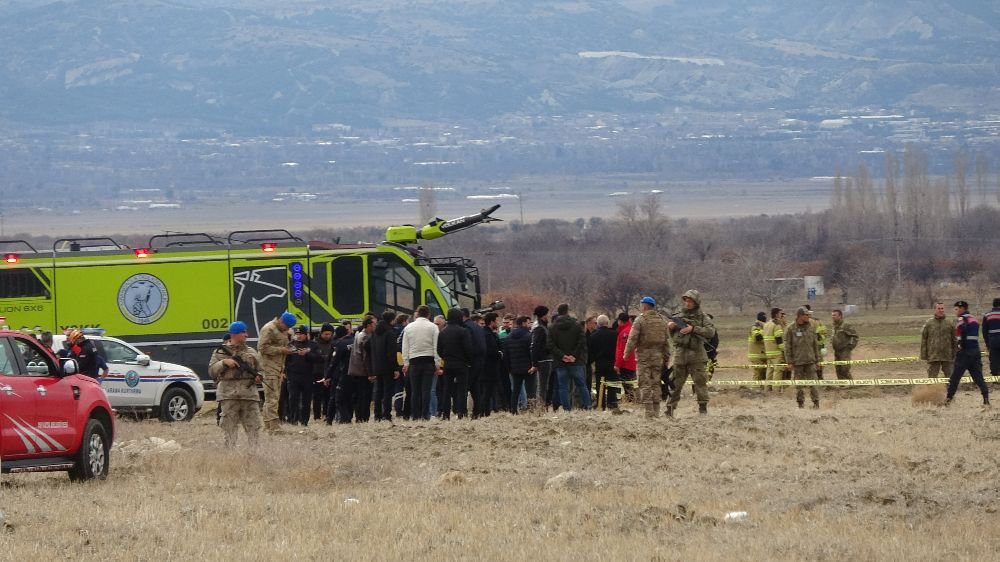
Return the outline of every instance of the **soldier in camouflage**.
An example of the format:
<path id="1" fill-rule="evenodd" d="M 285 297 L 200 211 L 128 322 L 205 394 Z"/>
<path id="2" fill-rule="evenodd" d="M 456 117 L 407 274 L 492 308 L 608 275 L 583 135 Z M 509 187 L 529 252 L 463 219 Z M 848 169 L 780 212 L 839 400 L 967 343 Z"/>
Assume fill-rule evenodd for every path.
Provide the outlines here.
<path id="1" fill-rule="evenodd" d="M 785 361 L 793 370 L 793 380 L 817 380 L 816 365 L 820 359 L 820 347 L 815 325 L 810 319 L 808 312 L 805 308 L 801 307 L 796 311 L 796 320 L 785 332 Z M 819 394 L 817 386 L 810 386 L 810 395 L 814 408 L 819 408 Z M 800 385 L 796 392 L 796 398 L 799 408 L 804 407 L 804 391 Z"/>
<path id="2" fill-rule="evenodd" d="M 859 338 L 857 331 L 852 325 L 844 322 L 843 317 L 843 312 L 838 309 L 834 309 L 831 314 L 833 322 L 833 334 L 831 339 L 831 343 L 834 351 L 834 359 L 837 361 L 850 361 L 852 357 L 852 353 L 858 344 Z M 837 379 L 844 380 L 851 380 L 852 378 L 850 371 L 851 366 L 849 365 L 836 365 L 835 368 Z"/>
<path id="3" fill-rule="evenodd" d="M 256 351 L 246 345 L 247 335 L 247 327 L 243 322 L 237 321 L 231 324 L 228 331 L 230 337 L 227 343 L 214 351 L 209 363 L 209 374 L 217 384 L 217 398 L 221 407 L 220 425 L 224 433 L 226 447 L 236 447 L 240 425 L 244 428 L 251 448 L 256 447 L 262 422 L 257 385 L 263 380 L 259 373 L 260 359 Z"/>
<path id="4" fill-rule="evenodd" d="M 957 348 L 954 335 L 954 326 L 946 316 L 944 304 L 939 302 L 935 304 L 934 316 L 926 321 L 923 327 L 921 335 L 921 342 L 920 359 L 927 362 L 928 366 L 927 374 L 929 378 L 935 378 L 941 376 L 950 377 L 953 367 L 953 362 Z"/>
<path id="5" fill-rule="evenodd" d="M 641 313 L 633 323 L 622 355 L 623 359 L 635 351 L 637 360 L 637 376 L 639 384 L 639 401 L 644 404 L 647 418 L 659 417 L 661 375 L 663 368 L 667 366 L 670 356 L 667 320 L 655 310 L 656 302 L 652 297 L 646 296 L 640 302 Z"/>
<path id="6" fill-rule="evenodd" d="M 296 317 L 288 311 L 280 316 L 265 324 L 260 330 L 258 344 L 258 349 L 260 356 L 265 398 L 263 416 L 265 430 L 272 433 L 280 430 L 280 422 L 278 414 L 278 405 L 285 362 L 286 357 L 294 352 L 289 346 L 289 338 L 288 331 L 296 322 Z"/>
<path id="7" fill-rule="evenodd" d="M 700 293 L 696 290 L 689 290 L 682 296 L 684 307 L 668 324 L 671 345 L 673 349 L 673 359 L 674 371 L 671 379 L 674 390 L 671 394 L 666 411 L 668 416 L 672 416 L 682 394 L 680 391 L 690 375 L 693 379 L 700 414 L 707 414 L 707 406 L 709 399 L 705 366 L 708 358 L 704 343 L 712 339 L 716 334 L 716 330 L 710 319 L 700 308 Z"/>

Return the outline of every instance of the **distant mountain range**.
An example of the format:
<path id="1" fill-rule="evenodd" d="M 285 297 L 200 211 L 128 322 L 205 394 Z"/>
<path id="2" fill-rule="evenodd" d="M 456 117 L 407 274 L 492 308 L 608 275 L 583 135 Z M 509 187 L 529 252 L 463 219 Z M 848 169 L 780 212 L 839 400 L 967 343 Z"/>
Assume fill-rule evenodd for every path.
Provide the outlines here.
<path id="1" fill-rule="evenodd" d="M 318 124 L 376 125 L 390 119 L 482 121 L 503 115 L 572 114 L 581 112 L 654 113 L 686 108 L 734 111 L 768 108 L 914 107 L 963 112 L 1000 111 L 1000 1 L 994 0 L 711 0 L 544 1 L 524 0 L 370 0 L 338 1 L 94 0 L 80 1 L 0 0 L 0 118 L 16 126 L 76 125 L 97 122 L 193 122 L 250 131 L 304 131 Z"/>

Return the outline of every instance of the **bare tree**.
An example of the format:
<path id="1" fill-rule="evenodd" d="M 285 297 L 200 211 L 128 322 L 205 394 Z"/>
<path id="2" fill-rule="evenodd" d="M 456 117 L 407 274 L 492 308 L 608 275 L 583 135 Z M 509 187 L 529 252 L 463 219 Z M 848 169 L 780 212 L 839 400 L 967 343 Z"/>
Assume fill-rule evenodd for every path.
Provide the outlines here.
<path id="1" fill-rule="evenodd" d="M 791 273 L 791 266 L 787 252 L 784 248 L 774 245 L 759 245 L 735 251 L 732 257 L 738 266 L 739 273 L 746 284 L 746 292 L 751 297 L 759 300 L 767 308 L 771 308 L 781 299 L 794 291 L 794 286 L 790 283 L 785 282 L 783 278 Z"/>
<path id="2" fill-rule="evenodd" d="M 981 152 L 977 152 L 974 165 L 975 169 L 976 183 L 977 193 L 979 194 L 980 204 L 984 205 L 988 205 L 988 195 L 987 178 L 989 166 L 986 155 Z"/>
<path id="3" fill-rule="evenodd" d="M 953 156 L 953 169 L 955 181 L 955 188 L 958 204 L 959 217 L 964 217 L 967 213 L 970 199 L 969 195 L 969 191 L 966 179 L 967 157 L 961 149 L 957 149 Z"/>

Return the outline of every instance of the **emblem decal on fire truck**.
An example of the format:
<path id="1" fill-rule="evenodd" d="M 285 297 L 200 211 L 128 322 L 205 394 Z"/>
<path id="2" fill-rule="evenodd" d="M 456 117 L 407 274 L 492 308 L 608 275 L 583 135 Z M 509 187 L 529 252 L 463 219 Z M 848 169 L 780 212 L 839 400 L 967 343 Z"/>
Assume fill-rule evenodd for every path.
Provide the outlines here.
<path id="1" fill-rule="evenodd" d="M 123 282 L 118 293 L 118 305 L 121 312 L 128 320 L 136 324 L 144 325 L 153 323 L 163 316 L 168 304 L 168 293 L 166 287 L 162 281 L 156 277 L 148 274 L 138 274 L 130 277 Z"/>

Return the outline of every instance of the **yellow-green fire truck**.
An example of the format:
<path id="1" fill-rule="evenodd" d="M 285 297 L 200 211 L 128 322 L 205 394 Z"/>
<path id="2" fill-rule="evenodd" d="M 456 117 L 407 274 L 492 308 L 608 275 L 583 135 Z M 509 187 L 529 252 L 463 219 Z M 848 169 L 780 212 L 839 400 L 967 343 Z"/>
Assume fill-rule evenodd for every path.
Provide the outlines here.
<path id="1" fill-rule="evenodd" d="M 264 324 L 287 309 L 307 326 L 361 319 L 366 312 L 380 313 L 387 310 L 411 314 L 418 305 L 427 304 L 435 316 L 454 306 L 480 307 L 479 276 L 473 260 L 459 257 L 428 257 L 416 243 L 496 220 L 492 215 L 499 205 L 472 215 L 446 221 L 438 219 L 421 228 L 408 225 L 390 227 L 382 244 L 348 244 L 303 240 L 284 230 L 236 231 L 223 238 L 202 233 L 153 235 L 144 247 L 129 248 L 109 238 L 79 238 L 56 240 L 51 251 L 39 251 L 23 240 L 0 240 L 0 323 L 16 329 L 61 331 L 70 327 L 96 327 L 156 355 L 158 359 L 186 365 L 200 373 L 209 395 L 214 394 L 214 384 L 207 377 L 207 361 L 232 320 L 244 320 L 253 340 Z"/>

